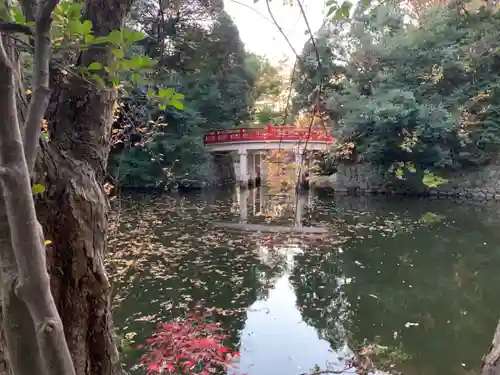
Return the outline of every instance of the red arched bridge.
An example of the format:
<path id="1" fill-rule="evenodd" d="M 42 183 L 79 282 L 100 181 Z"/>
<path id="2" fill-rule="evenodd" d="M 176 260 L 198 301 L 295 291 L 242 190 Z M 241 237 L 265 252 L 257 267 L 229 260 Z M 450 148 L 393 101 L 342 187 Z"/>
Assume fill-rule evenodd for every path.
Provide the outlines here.
<path id="1" fill-rule="evenodd" d="M 264 162 L 266 151 L 276 149 L 294 151 L 296 163 L 303 162 L 303 151 L 325 151 L 335 143 L 335 139 L 324 128 L 298 128 L 294 126 L 275 126 L 269 125 L 264 128 L 239 128 L 210 131 L 204 135 L 204 144 L 207 149 L 213 152 L 231 152 L 233 156 L 235 175 L 241 186 L 246 186 L 253 183 L 258 179 L 265 179 L 267 175 L 267 166 Z"/>
<path id="2" fill-rule="evenodd" d="M 204 143 L 206 147 L 212 151 L 238 151 L 242 149 L 253 150 L 286 149 L 293 149 L 302 145 L 302 148 L 307 141 L 307 150 L 322 150 L 333 144 L 335 140 L 323 129 L 314 128 L 310 129 L 306 128 L 299 128 L 292 126 L 274 126 L 270 125 L 264 128 L 239 128 L 210 131 L 204 135 Z"/>

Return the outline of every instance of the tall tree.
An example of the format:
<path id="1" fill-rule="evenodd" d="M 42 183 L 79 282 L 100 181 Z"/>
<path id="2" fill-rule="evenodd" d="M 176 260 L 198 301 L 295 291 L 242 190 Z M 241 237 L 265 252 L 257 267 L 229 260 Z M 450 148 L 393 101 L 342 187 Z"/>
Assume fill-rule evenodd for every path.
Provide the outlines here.
<path id="1" fill-rule="evenodd" d="M 3 123 L 11 127 L 2 126 L 0 134 L 3 194 L 0 198 L 0 213 L 7 212 L 8 226 L 0 216 L 3 291 L 2 296 L 3 322 L 6 329 L 8 360 L 13 372 L 19 375 L 30 373 L 111 374 L 117 359 L 110 314 L 110 286 L 102 263 L 106 252 L 107 216 L 108 206 L 103 186 L 109 149 L 110 132 L 118 95 L 111 73 L 106 73 L 102 67 L 111 67 L 119 57 L 111 47 L 134 35 L 121 29 L 132 0 L 86 0 L 83 7 L 68 2 L 62 3 L 53 11 L 56 1 L 22 1 L 22 11 L 14 12 L 15 20 L 11 20 L 9 8 L 2 15 L 2 34 L 7 53 L 2 49 L 0 104 L 2 108 Z M 34 34 L 34 57 L 33 92 L 27 113 L 23 110 L 21 73 L 16 69 L 20 65 L 19 54 L 12 52 L 12 31 Z M 57 27 L 66 25 L 67 32 L 59 40 L 74 42 L 73 37 L 80 36 L 81 50 L 70 49 L 52 53 L 54 64 L 50 64 L 50 43 L 47 35 L 52 17 L 61 22 L 51 30 L 57 35 Z M 21 341 L 14 342 L 8 338 L 11 327 L 37 333 L 37 346 L 26 353 Z M 36 199 L 37 215 L 47 239 L 51 241 L 46 253 L 33 208 L 29 175 L 36 157 L 36 168 L 30 179 L 43 187 Z M 46 115 L 49 138 L 41 137 L 40 126 L 47 102 L 51 101 Z M 63 368 L 65 348 L 69 348 L 74 369 Z M 25 127 L 17 126 L 15 106 L 18 105 L 21 119 L 27 119 Z M 44 259 L 45 254 L 52 294 L 43 289 L 47 272 Z M 47 332 L 62 332 L 59 321 L 63 324 L 66 341 Z M 93 79 L 83 78 L 80 72 L 88 72 L 90 67 L 94 70 Z M 33 264 L 43 267 L 35 273 L 25 274 Z M 48 351 L 56 342 L 45 341 L 45 336 L 57 341 L 59 350 Z M 51 298 L 61 318 L 49 311 Z M 37 371 L 27 372 L 27 367 L 42 365 Z M 18 268 L 13 275 L 8 273 L 10 267 Z M 34 28 L 24 22 L 36 21 Z M 33 361 L 20 358 L 27 354 Z M 35 315 L 44 306 L 49 309 Z M 51 96 L 49 91 L 49 64 Z M 71 43 L 62 47 L 74 47 Z M 40 365 L 37 349 L 42 360 Z"/>
<path id="2" fill-rule="evenodd" d="M 128 127 L 130 118 L 139 123 L 146 124 L 154 117 L 160 117 L 164 126 L 148 129 L 137 136 L 142 137 L 147 134 L 148 141 L 144 148 L 114 149 L 109 174 L 117 177 L 117 182 L 123 186 L 161 186 L 166 183 L 188 181 L 192 184 L 215 182 L 210 166 L 211 156 L 203 147 L 203 132 L 210 129 L 234 127 L 249 118 L 254 98 L 252 77 L 246 65 L 246 53 L 237 29 L 219 1 L 178 2 L 176 8 L 162 13 L 157 11 L 134 15 L 134 19 L 149 36 L 143 42 L 146 53 L 160 61 L 154 75 L 154 84 L 178 87 L 185 96 L 186 107 L 181 111 L 174 108 L 158 109 L 146 106 L 147 110 L 142 110 L 144 93 L 134 92 L 127 100 L 126 116 L 121 116 L 116 126 Z M 152 27 L 152 25 L 175 24 L 175 28 L 162 31 L 164 27 Z M 149 8 L 156 9 L 153 1 Z"/>

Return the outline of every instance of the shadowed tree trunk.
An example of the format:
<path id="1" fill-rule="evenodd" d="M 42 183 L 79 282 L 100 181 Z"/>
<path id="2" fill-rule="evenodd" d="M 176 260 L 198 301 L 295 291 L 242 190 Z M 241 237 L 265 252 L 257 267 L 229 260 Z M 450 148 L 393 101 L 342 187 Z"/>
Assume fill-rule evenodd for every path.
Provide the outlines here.
<path id="1" fill-rule="evenodd" d="M 75 76 L 59 72 L 51 77 L 52 96 L 46 118 L 49 124 L 50 141 L 41 140 L 34 178 L 35 182 L 44 184 L 46 188 L 44 195 L 37 199 L 37 213 L 44 230 L 46 239 L 53 241 L 47 252 L 47 264 L 51 278 L 52 293 L 63 322 L 66 337 L 77 375 L 104 375 L 111 374 L 117 359 L 116 346 L 113 337 L 110 306 L 110 285 L 106 276 L 103 261 L 106 251 L 108 203 L 103 190 L 103 184 L 109 149 L 110 133 L 117 93 L 113 88 L 100 89 Z M 120 29 L 133 0 L 86 0 L 83 18 L 92 21 L 95 36 L 108 35 L 110 31 Z M 81 53 L 78 57 L 77 65 L 87 66 L 95 60 L 104 66 L 108 65 L 112 58 L 108 50 L 100 46 Z"/>

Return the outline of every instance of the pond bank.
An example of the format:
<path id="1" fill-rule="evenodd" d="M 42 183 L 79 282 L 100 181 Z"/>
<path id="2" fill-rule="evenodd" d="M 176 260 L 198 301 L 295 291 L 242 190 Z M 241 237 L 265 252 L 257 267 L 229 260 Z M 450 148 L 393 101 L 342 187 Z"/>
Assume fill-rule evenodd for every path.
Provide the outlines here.
<path id="1" fill-rule="evenodd" d="M 447 181 L 434 188 L 428 188 L 422 185 L 422 177 L 408 172 L 403 175 L 404 179 L 386 179 L 387 169 L 370 164 L 355 163 L 351 164 L 338 164 L 336 173 L 329 176 L 317 176 L 311 179 L 311 186 L 323 189 L 329 189 L 338 194 L 359 195 L 384 194 L 389 195 L 424 196 L 431 196 L 443 198 L 452 198 L 482 200 L 500 200 L 500 166 L 495 164 L 481 168 L 445 173 L 441 177 Z"/>

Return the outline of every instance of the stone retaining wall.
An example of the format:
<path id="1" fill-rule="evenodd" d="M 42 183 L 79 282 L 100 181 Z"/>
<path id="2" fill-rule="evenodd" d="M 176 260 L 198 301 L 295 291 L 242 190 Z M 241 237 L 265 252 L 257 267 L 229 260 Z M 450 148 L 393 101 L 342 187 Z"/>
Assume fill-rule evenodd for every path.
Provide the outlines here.
<path id="1" fill-rule="evenodd" d="M 500 165 L 491 165 L 484 168 L 471 171 L 463 171 L 450 173 L 442 176 L 449 181 L 436 188 L 426 188 L 421 183 L 421 179 L 409 173 L 404 180 L 392 179 L 388 182 L 384 169 L 368 164 L 352 164 L 350 165 L 339 165 L 337 173 L 330 176 L 322 176 L 314 178 L 311 183 L 312 187 L 333 189 L 337 193 L 354 195 L 377 194 L 395 194 L 425 196 L 452 197 L 483 200 L 492 199 L 500 200 Z"/>

